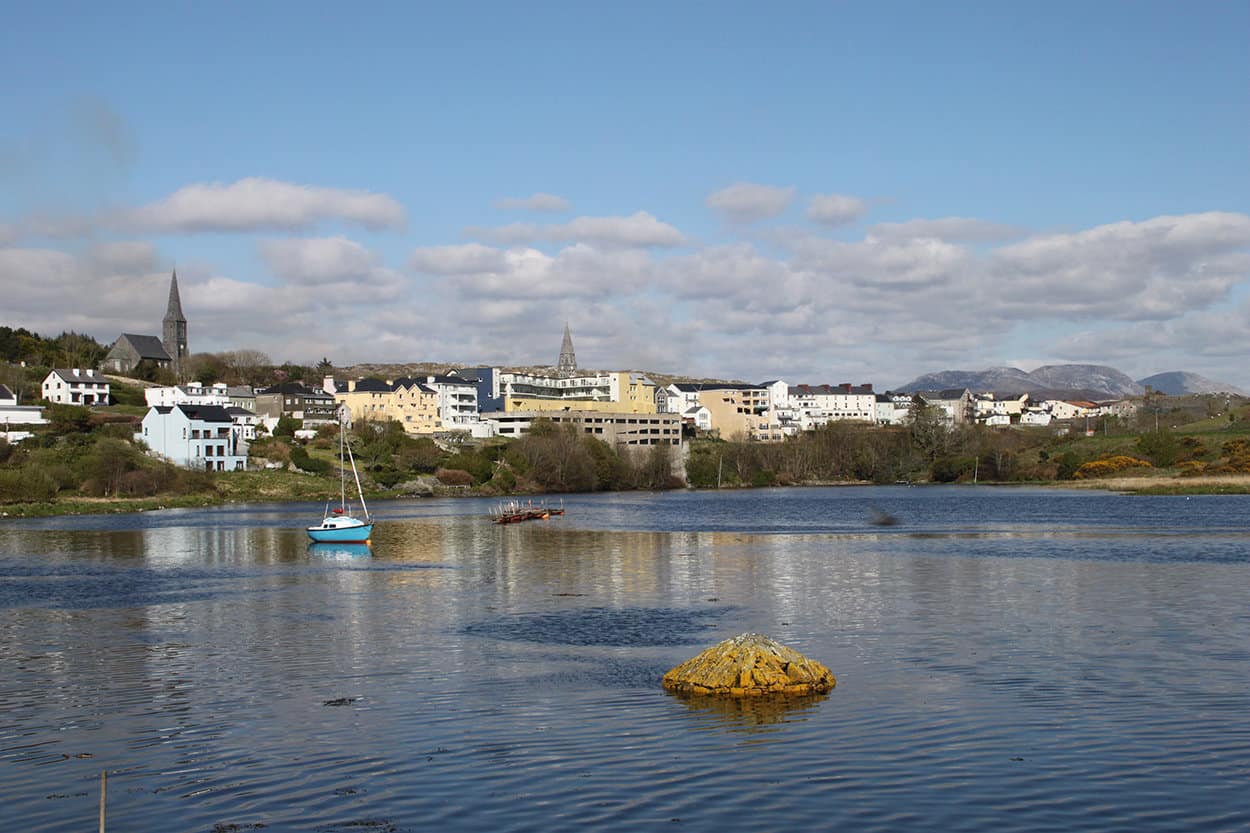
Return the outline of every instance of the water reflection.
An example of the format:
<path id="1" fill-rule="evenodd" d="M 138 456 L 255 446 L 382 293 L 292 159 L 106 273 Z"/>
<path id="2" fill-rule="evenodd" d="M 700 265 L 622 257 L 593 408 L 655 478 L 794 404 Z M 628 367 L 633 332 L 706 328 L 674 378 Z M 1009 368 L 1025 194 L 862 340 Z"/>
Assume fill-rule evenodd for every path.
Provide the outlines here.
<path id="1" fill-rule="evenodd" d="M 882 509 L 906 518 L 906 531 L 872 531 L 864 524 L 865 501 L 844 489 L 782 494 L 571 497 L 565 520 L 510 527 L 492 526 L 470 500 L 383 505 L 372 547 L 308 544 L 300 507 L 259 507 L 0 525 L 0 804 L 28 830 L 60 830 L 94 812 L 92 785 L 103 767 L 119 777 L 109 807 L 129 831 L 246 827 L 297 830 L 376 826 L 454 830 L 651 829 L 682 817 L 691 829 L 737 829 L 753 818 L 786 818 L 796 826 L 868 829 L 1139 829 L 1170 817 L 1179 829 L 1244 829 L 1250 818 L 1241 778 L 1250 757 L 1246 551 L 1244 500 L 1222 511 L 1168 516 L 1168 534 L 1133 534 L 1173 504 L 1084 495 L 1078 501 L 1016 492 L 978 493 L 962 508 L 951 491 L 880 493 Z M 659 687 L 662 674 L 703 646 L 746 631 L 762 631 L 829 666 L 841 683 L 832 694 L 798 698 L 674 698 Z M 589 528 L 605 518 L 635 532 Z M 744 529 L 707 532 L 708 518 Z M 811 520 L 849 532 L 813 533 Z M 680 514 L 669 532 L 647 529 Z"/>
<path id="2" fill-rule="evenodd" d="M 357 559 L 366 558 L 373 554 L 369 543 L 336 543 L 310 542 L 307 547 L 310 557 L 334 561 L 353 561 Z"/>
<path id="3" fill-rule="evenodd" d="M 754 697 L 740 697 L 688 696 L 670 692 L 670 696 L 679 701 L 701 717 L 712 717 L 731 730 L 751 730 L 808 718 L 806 714 L 828 698 L 829 694 L 794 696 L 785 694 Z"/>

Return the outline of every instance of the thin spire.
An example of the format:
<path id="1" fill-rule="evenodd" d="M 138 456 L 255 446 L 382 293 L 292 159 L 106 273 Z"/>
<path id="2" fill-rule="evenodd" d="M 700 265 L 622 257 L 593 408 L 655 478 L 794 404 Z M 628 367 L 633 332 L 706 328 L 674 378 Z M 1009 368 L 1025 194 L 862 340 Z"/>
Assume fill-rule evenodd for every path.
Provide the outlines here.
<path id="1" fill-rule="evenodd" d="M 167 311 L 164 318 L 165 321 L 176 321 L 185 322 L 185 318 L 181 306 L 175 268 L 172 273 L 171 278 Z"/>
<path id="2" fill-rule="evenodd" d="M 575 374 L 577 370 L 577 364 L 570 331 L 568 324 L 566 320 L 561 348 L 557 368 L 557 372 L 561 374 Z"/>

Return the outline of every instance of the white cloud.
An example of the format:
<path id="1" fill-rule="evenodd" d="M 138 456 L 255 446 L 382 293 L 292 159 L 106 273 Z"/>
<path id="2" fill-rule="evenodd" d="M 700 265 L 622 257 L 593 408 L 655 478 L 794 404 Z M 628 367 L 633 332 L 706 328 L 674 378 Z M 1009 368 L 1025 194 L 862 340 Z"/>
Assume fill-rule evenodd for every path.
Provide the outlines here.
<path id="1" fill-rule="evenodd" d="M 339 236 L 330 238 L 265 240 L 259 243 L 259 251 L 275 275 L 289 283 L 299 285 L 318 285 L 365 279 L 374 271 L 378 262 L 378 257 L 358 243 Z"/>
<path id="2" fill-rule="evenodd" d="M 363 191 L 299 185 L 271 179 L 253 177 L 227 184 L 213 183 L 189 185 L 158 201 L 136 208 L 113 212 L 107 222 L 118 228 L 155 233 L 216 232 L 250 232 L 268 230 L 306 230 L 326 221 L 339 221 L 374 229 L 402 227 L 407 219 L 403 207 L 390 196 Z"/>
<path id="3" fill-rule="evenodd" d="M 423 273 L 439 275 L 471 274 L 503 271 L 506 267 L 505 251 L 476 243 L 467 244 L 424 247 L 414 250 L 410 255 L 409 264 L 412 269 Z"/>
<path id="4" fill-rule="evenodd" d="M 872 237 L 891 240 L 927 238 L 956 242 L 998 242 L 1021 236 L 1022 232 L 1016 228 L 973 218 L 956 217 L 933 219 L 920 219 L 894 223 L 880 223 L 870 227 L 866 233 Z"/>
<path id="5" fill-rule="evenodd" d="M 706 205 L 722 214 L 728 220 L 735 223 L 750 223 L 778 216 L 787 209 L 794 197 L 796 188 L 792 187 L 781 187 L 750 183 L 737 183 L 708 195 Z"/>
<path id="6" fill-rule="evenodd" d="M 810 199 L 806 213 L 808 218 L 814 222 L 829 226 L 838 226 L 852 223 L 867 211 L 867 204 L 863 199 L 848 195 L 829 194 L 814 196 Z"/>
<path id="7" fill-rule="evenodd" d="M 559 213 L 567 211 L 571 208 L 570 202 L 566 199 L 557 195 L 542 192 L 538 192 L 528 197 L 522 198 L 501 198 L 495 201 L 494 206 L 502 210 L 518 210 L 545 213 Z"/>
<path id="8" fill-rule="evenodd" d="M 1243 249 L 1250 245 L 1250 216 L 1213 212 L 1174 217 L 1164 216 L 1140 222 L 1117 222 L 1074 233 L 1040 236 L 996 249 L 986 261 L 987 287 L 995 287 L 1003 315 L 1032 319 L 1039 316 L 1138 320 L 1168 318 L 1211 305 L 1226 297 L 1234 285 L 1245 281 L 1250 270 L 1250 256 Z"/>
<path id="9" fill-rule="evenodd" d="M 395 300 L 406 281 L 399 273 L 384 266 L 379 256 L 355 241 L 338 236 L 330 238 L 263 240 L 259 245 L 260 254 L 275 275 L 290 286 L 318 289 L 328 305 L 348 306 Z"/>
<path id="10" fill-rule="evenodd" d="M 629 216 L 579 217 L 565 224 L 541 225 L 526 223 L 516 223 L 499 227 L 469 227 L 465 233 L 472 237 L 478 237 L 507 245 L 537 242 L 572 243 L 586 243 L 609 247 L 635 247 L 648 248 L 677 247 L 686 244 L 686 238 L 677 228 L 661 221 L 647 212 L 639 211 Z"/>
<path id="11" fill-rule="evenodd" d="M 515 301 L 525 299 L 581 299 L 610 296 L 618 301 L 644 289 L 653 281 L 654 261 L 645 251 L 626 249 L 601 250 L 585 244 L 575 244 L 550 255 L 536 249 L 520 247 L 507 250 L 494 250 L 494 259 L 485 256 L 489 251 L 475 254 L 476 263 L 484 268 L 469 272 L 462 261 L 454 257 L 444 259 L 442 274 L 448 287 L 466 302 L 481 303 L 483 299 Z M 478 309 L 479 320 L 489 321 L 489 315 Z"/>
<path id="12" fill-rule="evenodd" d="M 87 251 L 87 259 L 97 270 L 107 273 L 137 273 L 155 271 L 161 263 L 154 244 L 144 241 L 114 241 L 95 244 Z"/>

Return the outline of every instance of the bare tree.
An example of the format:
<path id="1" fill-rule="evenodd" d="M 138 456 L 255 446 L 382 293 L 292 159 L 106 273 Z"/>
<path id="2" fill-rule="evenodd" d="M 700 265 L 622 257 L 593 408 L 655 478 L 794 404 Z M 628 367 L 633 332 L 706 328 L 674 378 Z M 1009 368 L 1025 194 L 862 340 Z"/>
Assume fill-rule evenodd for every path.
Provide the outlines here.
<path id="1" fill-rule="evenodd" d="M 258 350 L 250 349 L 242 349 L 221 353 L 220 357 L 237 383 L 255 385 L 262 383 L 272 365 L 272 361 L 268 355 Z"/>

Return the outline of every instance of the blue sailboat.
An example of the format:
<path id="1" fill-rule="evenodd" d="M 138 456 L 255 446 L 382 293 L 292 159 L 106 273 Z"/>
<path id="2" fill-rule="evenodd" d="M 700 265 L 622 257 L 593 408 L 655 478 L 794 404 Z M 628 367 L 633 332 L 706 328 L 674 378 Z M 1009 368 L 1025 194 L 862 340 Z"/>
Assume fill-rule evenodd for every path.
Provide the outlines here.
<path id="1" fill-rule="evenodd" d="M 367 543 L 371 536 L 374 523 L 368 512 L 350 446 L 345 442 L 345 428 L 340 416 L 340 505 L 331 509 L 328 503 L 324 518 L 320 525 L 306 527 L 307 534 L 315 542 L 344 543 Z M 363 517 L 357 517 L 349 513 L 345 497 L 346 487 L 346 462 L 350 462 L 361 506 Z"/>

